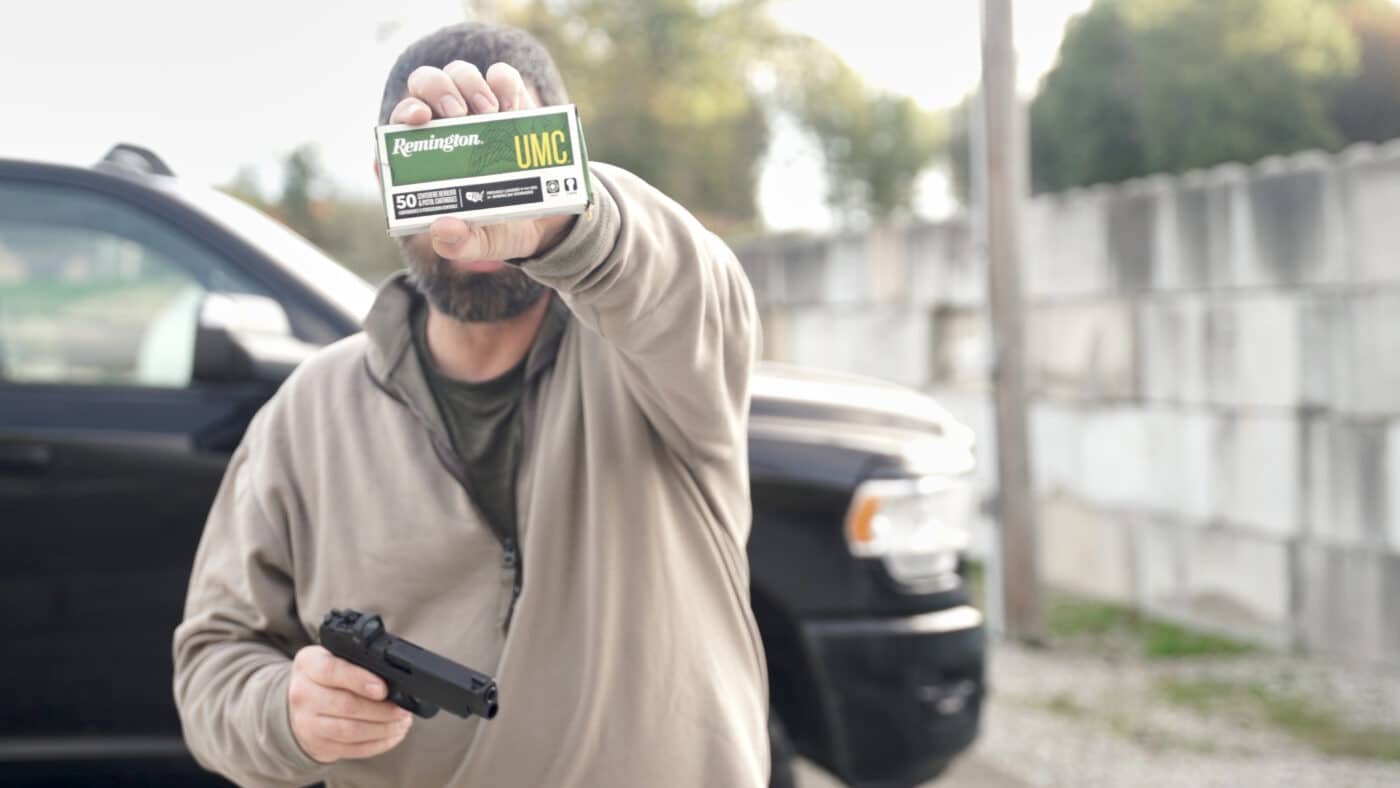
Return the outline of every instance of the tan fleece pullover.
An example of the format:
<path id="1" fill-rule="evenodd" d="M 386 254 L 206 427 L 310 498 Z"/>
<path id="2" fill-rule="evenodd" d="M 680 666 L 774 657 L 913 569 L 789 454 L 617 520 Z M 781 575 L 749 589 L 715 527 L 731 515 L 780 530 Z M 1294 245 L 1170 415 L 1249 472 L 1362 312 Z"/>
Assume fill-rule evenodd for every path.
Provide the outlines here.
<path id="1" fill-rule="evenodd" d="M 188 745 L 201 763 L 245 785 L 414 786 L 530 787 L 537 786 L 764 786 L 768 773 L 766 670 L 750 607 L 745 543 L 750 525 L 745 416 L 759 328 L 750 287 L 730 250 L 674 203 L 625 170 L 593 165 L 597 204 L 553 251 L 526 263 L 523 270 L 561 295 L 548 318 L 564 324 L 528 361 L 517 500 L 523 585 L 508 630 L 502 628 L 517 573 L 457 479 L 461 474 L 411 344 L 409 314 L 414 294 L 401 276 L 383 286 L 362 333 L 341 341 L 304 363 L 256 417 L 232 459 L 207 523 L 191 577 L 185 617 L 174 636 L 175 692 Z M 303 753 L 290 732 L 286 699 L 292 654 L 313 641 L 322 616 L 334 606 L 379 612 L 392 632 L 497 678 L 502 708 L 495 720 L 418 719 L 402 745 L 376 758 L 320 765 Z"/>

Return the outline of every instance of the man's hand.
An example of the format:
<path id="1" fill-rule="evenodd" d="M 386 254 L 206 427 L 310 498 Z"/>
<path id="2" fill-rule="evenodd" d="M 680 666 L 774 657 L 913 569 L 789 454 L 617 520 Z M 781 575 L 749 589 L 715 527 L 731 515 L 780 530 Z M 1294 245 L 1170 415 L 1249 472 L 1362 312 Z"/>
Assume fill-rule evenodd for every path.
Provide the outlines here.
<path id="1" fill-rule="evenodd" d="M 412 714 L 386 700 L 387 688 L 384 682 L 372 673 L 334 655 L 321 646 L 307 646 L 298 651 L 294 659 L 288 693 L 289 714 L 293 733 L 301 748 L 317 762 L 330 763 L 338 760 L 367 758 L 392 749 L 404 739 L 412 723 Z"/>
<path id="2" fill-rule="evenodd" d="M 534 93 L 527 89 L 519 72 L 507 63 L 495 63 L 484 76 L 474 65 L 458 60 L 440 69 L 426 66 L 416 69 L 407 81 L 409 95 L 397 104 L 390 118 L 392 123 L 420 125 L 434 119 L 526 109 L 538 106 Z M 572 225 L 574 216 L 554 216 L 483 226 L 473 226 L 455 218 L 438 218 L 429 228 L 433 250 L 444 259 L 467 261 L 496 261 L 537 256 L 557 244 Z"/>

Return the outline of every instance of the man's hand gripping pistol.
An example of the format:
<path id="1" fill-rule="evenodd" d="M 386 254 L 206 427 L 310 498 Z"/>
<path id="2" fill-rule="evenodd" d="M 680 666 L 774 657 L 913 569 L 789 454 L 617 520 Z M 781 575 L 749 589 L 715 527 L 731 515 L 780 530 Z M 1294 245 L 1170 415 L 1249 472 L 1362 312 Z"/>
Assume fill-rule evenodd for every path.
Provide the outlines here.
<path id="1" fill-rule="evenodd" d="M 491 677 L 454 662 L 389 633 L 385 630 L 380 616 L 349 610 L 332 610 L 324 619 L 319 630 L 321 645 L 335 655 L 366 669 L 383 679 L 388 687 L 388 700 L 423 718 L 433 717 L 441 708 L 464 718 L 474 714 L 487 719 L 493 718 L 498 710 L 497 686 Z"/>

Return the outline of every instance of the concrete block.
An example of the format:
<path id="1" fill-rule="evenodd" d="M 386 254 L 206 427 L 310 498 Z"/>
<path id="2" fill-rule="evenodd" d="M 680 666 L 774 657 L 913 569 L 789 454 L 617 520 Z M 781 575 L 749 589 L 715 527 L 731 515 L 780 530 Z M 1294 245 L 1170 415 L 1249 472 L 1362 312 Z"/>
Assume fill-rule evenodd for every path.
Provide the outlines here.
<path id="1" fill-rule="evenodd" d="M 1147 481 L 1141 507 L 1153 512 L 1169 515 L 1183 521 L 1201 523 L 1208 521 L 1217 507 L 1218 490 L 1216 449 L 1218 442 L 1219 419 L 1208 410 L 1159 407 L 1148 409 L 1144 414 L 1146 433 L 1146 469 Z"/>
<path id="2" fill-rule="evenodd" d="M 1041 501 L 1039 507 L 1040 540 L 1038 544 L 1044 583 L 1055 587 L 1111 601 L 1131 602 L 1134 592 L 1131 568 L 1131 531 L 1126 523 L 1093 506 L 1069 497 L 1052 497 Z"/>
<path id="3" fill-rule="evenodd" d="M 792 329 L 791 308 L 782 306 L 766 306 L 760 308 L 763 358 L 767 360 L 789 363 L 793 360 L 794 346 L 794 338 Z"/>
<path id="4" fill-rule="evenodd" d="M 799 239 L 781 246 L 776 267 L 770 280 L 774 302 L 795 305 L 809 305 L 822 303 L 826 293 L 827 263 L 825 248 L 827 242 L 822 239 Z"/>
<path id="5" fill-rule="evenodd" d="M 1136 394 L 1135 323 L 1131 306 L 1127 301 L 1078 302 L 1042 306 L 1032 309 L 1028 315 L 1027 354 L 1030 388 L 1037 393 L 1061 397 L 1093 399 L 1126 399 Z"/>
<path id="6" fill-rule="evenodd" d="M 1301 517 L 1299 489 L 1300 485 L 1299 423 L 1289 416 L 1221 416 L 1216 429 L 1214 453 L 1218 460 L 1215 481 L 1215 518 L 1248 529 L 1282 538 L 1299 533 Z"/>
<path id="7" fill-rule="evenodd" d="M 1400 553 L 1400 422 L 1391 422 L 1386 429 L 1385 468 L 1383 477 L 1385 481 L 1387 521 L 1387 541 L 1391 550 Z"/>
<path id="8" fill-rule="evenodd" d="M 1180 180 L 1166 175 L 1157 175 L 1144 180 L 1142 188 L 1154 194 L 1153 202 L 1155 211 L 1152 255 L 1153 259 L 1151 287 L 1155 290 L 1201 289 L 1206 286 L 1204 275 L 1204 259 L 1187 260 L 1181 245 L 1179 220 Z"/>
<path id="9" fill-rule="evenodd" d="M 1339 283 L 1346 279 L 1346 258 L 1342 234 L 1341 196 L 1330 159 L 1315 157 L 1293 157 L 1275 172 L 1255 172 L 1248 185 L 1248 192 L 1253 246 L 1252 253 L 1236 256 L 1234 283 L 1241 285 L 1271 285 L 1313 283 Z"/>
<path id="10" fill-rule="evenodd" d="M 941 385 L 984 385 L 989 378 L 991 369 L 990 329 L 986 311 L 965 307 L 943 307 L 933 311 L 934 353 L 934 381 Z"/>
<path id="11" fill-rule="evenodd" d="M 1302 379 L 1301 300 L 1295 295 L 1248 295 L 1212 305 L 1207 311 L 1204 336 L 1206 351 L 1207 398 L 1212 402 L 1229 406 L 1293 408 L 1302 403 Z"/>
<path id="12" fill-rule="evenodd" d="M 1206 300 L 1198 295 L 1173 296 L 1141 300 L 1137 312 L 1141 397 L 1150 402 L 1203 403 L 1207 396 L 1206 357 Z"/>
<path id="13" fill-rule="evenodd" d="M 1388 540 L 1387 441 L 1387 425 L 1380 422 L 1314 418 L 1306 424 L 1308 531 L 1311 540 L 1328 544 L 1384 547 Z"/>
<path id="14" fill-rule="evenodd" d="M 1120 292 L 1127 293 L 1143 292 L 1151 287 L 1155 277 L 1158 225 L 1157 196 L 1147 183 L 1138 182 L 1121 190 L 1105 201 L 1107 215 L 1105 244 Z"/>
<path id="15" fill-rule="evenodd" d="M 1208 173 L 1194 173 L 1183 177 L 1176 190 L 1173 205 L 1176 221 L 1172 228 L 1177 254 L 1170 269 L 1176 280 L 1186 287 L 1202 287 L 1227 284 L 1230 280 L 1229 262 L 1232 252 L 1234 234 L 1232 228 L 1238 223 L 1235 197 L 1236 185 L 1244 178 L 1241 170 L 1218 171 Z"/>
<path id="16" fill-rule="evenodd" d="M 890 224 L 873 225 L 865 235 L 863 255 L 866 280 L 866 301 L 873 303 L 885 304 L 898 303 L 909 303 L 909 255 L 907 227 Z"/>
<path id="17" fill-rule="evenodd" d="M 867 243 L 862 235 L 844 234 L 828 239 L 826 244 L 825 279 L 820 297 L 823 304 L 844 304 L 851 305 L 871 302 L 870 293 L 870 264 L 867 258 Z"/>
<path id="18" fill-rule="evenodd" d="M 1351 162 L 1341 168 L 1340 176 L 1345 214 L 1345 231 L 1350 269 L 1354 281 L 1365 283 L 1400 282 L 1400 223 L 1397 219 L 1397 208 L 1400 204 L 1400 151 L 1392 150 Z"/>
<path id="19" fill-rule="evenodd" d="M 1023 258 L 1023 283 L 1029 300 L 1100 294 L 1112 291 L 1115 283 L 1106 248 L 1106 212 L 1104 206 L 1106 189 L 1092 189 L 1037 197 L 1030 201 L 1024 213 Z"/>
<path id="20" fill-rule="evenodd" d="M 792 361 L 797 364 L 876 377 L 915 387 L 922 387 L 930 382 L 932 360 L 930 318 L 928 310 L 893 306 L 871 307 L 858 310 L 824 307 L 794 309 L 791 313 L 791 335 Z"/>
<path id="21" fill-rule="evenodd" d="M 777 267 L 770 243 L 751 242 L 743 245 L 735 245 L 733 249 L 745 272 L 755 296 L 756 303 L 761 307 L 771 302 L 774 298 L 772 281 Z"/>
<path id="22" fill-rule="evenodd" d="M 1187 615 L 1225 630 L 1236 630 L 1247 636 L 1283 643 L 1288 641 L 1292 625 L 1290 611 L 1291 583 L 1289 549 L 1284 541 L 1218 528 L 1185 531 L 1186 555 L 1185 566 Z"/>
<path id="23" fill-rule="evenodd" d="M 1313 297 L 1304 313 L 1308 374 L 1306 389 L 1310 403 L 1347 414 L 1389 416 L 1400 414 L 1400 319 L 1400 288 L 1379 288 L 1366 292 L 1320 295 Z"/>
<path id="24" fill-rule="evenodd" d="M 1351 400 L 1355 384 L 1355 370 L 1352 363 L 1352 353 L 1348 346 L 1350 294 L 1312 291 L 1305 296 L 1300 311 L 1301 326 L 1302 396 L 1304 405 L 1319 409 L 1344 411 L 1343 405 Z"/>
<path id="25" fill-rule="evenodd" d="M 1349 410 L 1359 413 L 1392 415 L 1400 413 L 1400 319 L 1400 290 L 1379 290 L 1355 296 L 1348 311 L 1348 343 L 1355 354 L 1351 360 L 1355 370 L 1355 381 Z"/>
<path id="26" fill-rule="evenodd" d="M 1036 491 L 1043 496 L 1080 495 L 1085 472 L 1081 442 L 1085 412 L 1079 407 L 1046 402 L 1036 402 L 1030 409 L 1028 422 L 1031 444 L 1031 475 Z"/>
<path id="27" fill-rule="evenodd" d="M 1400 557 L 1366 549 L 1314 544 L 1299 549 L 1300 611 L 1299 620 L 1303 645 L 1311 652 L 1340 656 L 1353 661 L 1400 664 L 1400 618 L 1394 615 L 1394 600 L 1400 596 Z"/>
<path id="28" fill-rule="evenodd" d="M 908 276 L 908 298 L 912 303 L 930 305 L 984 306 L 987 300 L 986 261 L 979 245 L 973 242 L 968 224 L 962 220 L 933 225 L 917 225 L 910 229 L 907 240 L 909 257 Z"/>
<path id="29" fill-rule="evenodd" d="M 1186 548 L 1186 525 L 1173 519 L 1149 517 L 1135 517 L 1132 521 L 1132 548 L 1135 603 L 1145 610 L 1179 615 L 1184 607 L 1187 583 Z"/>
<path id="30" fill-rule="evenodd" d="M 1063 492 L 1097 506 L 1127 509 L 1140 508 L 1149 497 L 1153 485 L 1146 416 L 1141 409 L 1125 407 L 1091 410 L 1041 403 L 1032 407 L 1030 423 L 1032 438 L 1032 468 L 1037 488 L 1048 493 Z"/>

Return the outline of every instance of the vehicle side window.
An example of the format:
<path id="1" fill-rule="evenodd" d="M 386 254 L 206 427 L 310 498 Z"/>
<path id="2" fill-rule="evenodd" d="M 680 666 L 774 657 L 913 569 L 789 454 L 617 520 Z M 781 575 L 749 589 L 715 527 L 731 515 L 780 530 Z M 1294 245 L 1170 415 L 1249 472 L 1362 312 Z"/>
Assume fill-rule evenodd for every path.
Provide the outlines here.
<path id="1" fill-rule="evenodd" d="M 139 386 L 177 388 L 190 384 L 199 308 L 206 291 L 266 294 L 229 267 L 228 263 L 166 223 L 112 197 L 72 187 L 0 182 L 0 382 Z"/>

